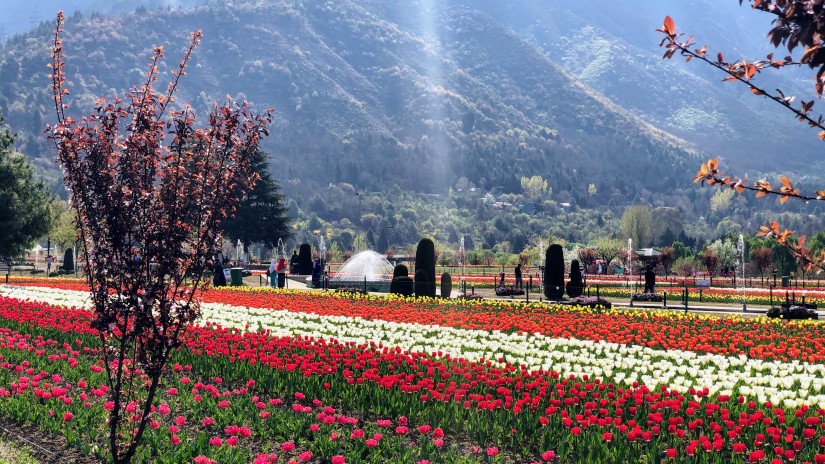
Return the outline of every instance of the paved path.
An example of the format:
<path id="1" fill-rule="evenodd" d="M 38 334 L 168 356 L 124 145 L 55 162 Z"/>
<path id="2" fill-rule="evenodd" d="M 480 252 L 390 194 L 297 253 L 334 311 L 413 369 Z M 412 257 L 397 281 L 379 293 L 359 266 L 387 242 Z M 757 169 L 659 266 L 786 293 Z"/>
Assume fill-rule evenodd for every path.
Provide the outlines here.
<path id="1" fill-rule="evenodd" d="M 721 316 L 727 316 L 734 315 L 746 317 L 756 317 L 765 315 L 769 308 L 762 306 L 753 306 L 743 310 L 742 306 L 732 305 L 713 305 L 698 303 L 688 303 L 688 313 L 696 313 Z M 684 305 L 677 300 L 670 300 L 670 304 L 666 307 L 661 303 L 630 303 L 627 299 L 607 298 L 616 308 L 666 309 L 675 312 L 685 312 Z M 518 296 L 513 298 L 496 296 L 493 289 L 476 289 L 475 294 L 486 300 L 509 301 L 527 303 L 527 295 Z M 292 289 L 313 290 L 306 285 L 304 276 L 287 276 L 287 288 Z M 259 287 L 267 283 L 266 276 L 253 275 L 244 278 L 245 285 L 252 287 Z M 531 292 L 529 296 L 529 302 L 543 301 L 543 297 L 537 292 Z M 451 297 L 459 299 L 462 295 L 462 291 L 454 287 Z M 820 318 L 825 319 L 825 311 L 820 310 L 818 313 Z M 472 290 L 468 287 L 468 293 Z"/>

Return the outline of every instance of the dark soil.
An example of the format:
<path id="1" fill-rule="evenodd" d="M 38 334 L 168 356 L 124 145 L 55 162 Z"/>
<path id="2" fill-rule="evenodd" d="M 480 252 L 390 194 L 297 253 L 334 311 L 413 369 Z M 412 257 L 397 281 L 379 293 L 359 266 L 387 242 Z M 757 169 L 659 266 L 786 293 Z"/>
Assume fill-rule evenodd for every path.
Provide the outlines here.
<path id="1" fill-rule="evenodd" d="M 21 425 L 14 421 L 6 418 L 0 418 L 0 436 L 22 449 L 27 449 L 28 453 L 43 463 L 80 464 L 102 464 L 106 461 L 93 456 L 85 456 L 77 449 L 68 446 L 64 437 L 60 435 L 50 435 L 43 432 L 33 425 Z"/>

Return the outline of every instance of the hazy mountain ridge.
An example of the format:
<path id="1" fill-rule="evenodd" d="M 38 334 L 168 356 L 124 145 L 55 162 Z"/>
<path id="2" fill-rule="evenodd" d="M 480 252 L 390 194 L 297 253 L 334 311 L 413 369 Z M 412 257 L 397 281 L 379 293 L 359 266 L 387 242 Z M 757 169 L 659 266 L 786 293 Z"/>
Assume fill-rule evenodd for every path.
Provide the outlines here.
<path id="1" fill-rule="evenodd" d="M 429 14 L 430 31 L 383 18 L 370 2 L 343 1 L 304 5 L 287 2 L 254 2 L 204 6 L 188 10 L 144 11 L 115 18 L 75 18 L 66 25 L 67 74 L 72 91 L 73 110 L 88 110 L 95 95 L 110 95 L 140 81 L 153 45 L 166 45 L 169 62 L 160 69 L 168 72 L 186 43 L 187 30 L 203 29 L 204 39 L 185 80 L 181 97 L 203 111 L 226 94 L 251 100 L 260 108 L 276 106 L 278 124 L 266 147 L 272 152 L 277 176 L 288 188 L 306 188 L 301 181 L 310 178 L 319 182 L 346 181 L 375 191 L 392 184 L 419 191 L 441 191 L 463 175 L 476 184 L 518 189 L 518 176 L 539 174 L 549 179 L 556 192 L 570 191 L 588 178 L 611 192 L 621 180 L 613 158 L 618 155 L 652 179 L 654 192 L 682 179 L 686 153 L 675 146 L 684 143 L 656 129 L 581 84 L 520 35 L 483 12 L 460 5 L 444 5 Z M 0 106 L 12 126 L 21 132 L 20 147 L 45 168 L 49 166 L 48 147 L 38 133 L 50 118 L 46 68 L 49 30 L 45 26 L 9 42 L 0 73 L 17 77 L 0 83 Z"/>

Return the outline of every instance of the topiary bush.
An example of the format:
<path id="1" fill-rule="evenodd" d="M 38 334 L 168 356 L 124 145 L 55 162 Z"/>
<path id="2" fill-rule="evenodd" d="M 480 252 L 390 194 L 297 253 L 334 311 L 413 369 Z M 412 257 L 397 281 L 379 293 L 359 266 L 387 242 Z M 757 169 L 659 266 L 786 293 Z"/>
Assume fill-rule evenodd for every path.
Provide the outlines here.
<path id="1" fill-rule="evenodd" d="M 399 264 L 394 267 L 393 272 L 393 280 L 397 277 L 408 277 L 409 275 L 409 271 L 406 265 L 400 264 Z"/>
<path id="2" fill-rule="evenodd" d="M 451 276 L 448 272 L 442 273 L 440 286 L 441 292 L 441 298 L 451 298 L 452 290 L 452 285 Z"/>
<path id="3" fill-rule="evenodd" d="M 395 294 L 402 295 L 406 297 L 413 295 L 414 291 L 414 283 L 413 279 L 408 276 L 399 276 L 393 278 L 390 284 L 390 293 Z"/>
<path id="4" fill-rule="evenodd" d="M 417 296 L 428 296 L 433 298 L 436 296 L 435 275 L 435 266 L 436 262 L 435 255 L 435 247 L 432 239 L 424 238 L 419 243 L 416 250 L 416 266 L 415 281 L 416 285 L 415 292 Z M 426 275 L 419 276 L 419 271 L 424 271 Z"/>
<path id="5" fill-rule="evenodd" d="M 545 267 L 543 279 L 544 285 L 544 292 L 546 299 L 554 301 L 558 301 L 562 299 L 565 291 L 564 274 L 564 261 L 562 245 L 554 244 L 547 248 L 545 256 Z"/>
<path id="6" fill-rule="evenodd" d="M 569 280 L 566 285 L 566 289 L 567 295 L 571 298 L 577 298 L 582 295 L 584 286 L 583 284 L 579 261 L 574 259 L 571 263 L 571 268 L 569 276 Z"/>
<path id="7" fill-rule="evenodd" d="M 310 275 L 312 272 L 313 263 L 312 262 L 312 256 L 311 247 L 309 243 L 304 243 L 299 246 L 298 265 L 298 270 L 300 275 Z"/>
<path id="8" fill-rule="evenodd" d="M 68 274 L 74 272 L 74 260 L 73 251 L 71 248 L 67 248 L 64 253 L 62 268 L 63 272 Z"/>
<path id="9" fill-rule="evenodd" d="M 428 273 L 424 269 L 420 269 L 415 272 L 414 279 L 414 292 L 416 297 L 432 297 L 430 292 L 431 287 L 434 291 L 435 285 L 430 280 Z"/>
<path id="10" fill-rule="evenodd" d="M 393 273 L 393 277 L 390 284 L 390 294 L 397 294 L 405 296 L 411 296 L 414 292 L 414 283 L 413 279 L 409 277 L 409 271 L 406 265 L 401 264 L 394 266 Z"/>

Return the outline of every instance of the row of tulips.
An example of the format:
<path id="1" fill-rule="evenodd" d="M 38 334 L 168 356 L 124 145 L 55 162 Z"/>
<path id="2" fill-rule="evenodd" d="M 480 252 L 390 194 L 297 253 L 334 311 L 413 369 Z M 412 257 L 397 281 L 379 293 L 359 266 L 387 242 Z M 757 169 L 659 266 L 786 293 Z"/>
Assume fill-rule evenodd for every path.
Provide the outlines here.
<path id="1" fill-rule="evenodd" d="M 434 300 L 384 296 L 343 296 L 338 294 L 254 288 L 211 290 L 201 295 L 204 304 L 219 304 L 258 309 L 282 310 L 298 314 L 312 314 L 320 316 L 337 316 L 461 329 L 523 334 L 540 334 L 550 338 L 586 340 L 638 346 L 661 350 L 677 350 L 718 355 L 790 362 L 797 361 L 818 364 L 825 362 L 825 326 L 811 321 L 790 324 L 765 318 L 755 319 L 722 318 L 657 311 L 609 310 L 563 307 L 535 303 L 527 305 L 505 301 Z M 0 293 L 71 306 L 87 303 L 86 293 L 34 287 L 0 287 Z"/>
<path id="2" fill-rule="evenodd" d="M 295 359 L 294 352 L 296 342 L 300 347 L 302 342 L 304 344 L 303 348 L 309 351 L 318 349 L 311 346 L 312 342 L 317 344 L 318 340 L 309 339 L 297 341 L 293 339 L 289 340 L 284 345 L 274 345 L 264 350 L 260 349 L 262 343 L 272 339 L 265 333 L 260 332 L 252 334 L 247 333 L 243 334 L 226 329 L 220 328 L 207 327 L 203 329 L 211 331 L 196 338 L 195 340 L 212 340 L 217 338 L 219 340 L 223 337 L 224 340 L 229 340 L 230 342 L 225 344 L 219 343 L 214 345 L 213 351 L 206 350 L 196 354 L 198 360 L 205 354 L 211 359 L 218 357 L 224 359 L 228 358 L 230 362 L 249 362 L 250 364 L 255 360 L 254 369 L 261 369 L 266 367 L 279 369 L 286 372 L 295 371 L 302 371 L 299 378 L 303 378 L 307 377 L 306 365 L 310 367 L 309 376 L 316 375 L 322 376 L 332 374 L 334 371 L 337 375 L 342 373 L 348 384 L 351 380 L 353 385 L 357 385 L 359 379 L 365 379 L 360 382 L 362 387 L 365 383 L 370 382 L 378 384 L 383 391 L 379 391 L 374 395 L 366 395 L 368 402 L 360 404 L 362 408 L 374 408 L 379 401 L 375 399 L 385 395 L 388 389 L 390 392 L 399 390 L 403 393 L 409 393 L 409 388 L 413 388 L 410 382 L 414 379 L 406 380 L 412 374 L 406 374 L 403 380 L 399 380 L 397 375 L 388 375 L 406 366 L 409 367 L 409 361 L 403 361 L 409 356 L 415 356 L 415 354 L 411 354 L 404 352 L 399 349 L 391 350 L 388 352 L 387 348 L 383 348 L 384 357 L 382 356 L 381 361 L 386 362 L 390 362 L 390 369 L 384 373 L 385 375 L 380 376 L 380 379 L 374 375 L 368 376 L 363 375 L 356 378 L 355 375 L 359 373 L 355 371 L 348 377 L 345 372 L 341 372 L 338 370 L 332 371 L 333 366 L 328 366 L 328 370 L 314 365 L 308 361 L 318 359 L 317 350 L 314 354 L 310 353 L 310 358 L 299 359 Z M 522 393 L 522 398 L 524 392 L 518 392 L 506 391 L 500 392 L 497 387 L 494 393 L 505 396 L 502 398 L 497 398 L 490 391 L 483 396 L 485 403 L 477 402 L 472 402 L 477 400 L 465 400 L 461 405 L 472 410 L 477 409 L 481 411 L 485 411 L 489 408 L 495 412 L 501 409 L 516 412 L 516 414 L 521 415 L 526 411 L 525 403 L 522 403 L 518 411 L 515 410 L 519 407 L 518 402 L 513 400 L 520 397 L 514 393 Z M 279 364 L 268 357 L 270 365 L 263 365 L 252 356 L 261 352 L 272 353 L 279 346 L 287 350 L 286 354 L 293 353 L 293 363 L 288 362 Z M 445 397 L 449 400 L 449 392 L 436 388 L 433 392 L 431 389 L 427 395 L 427 400 L 420 398 L 415 398 L 415 394 L 411 396 L 418 400 L 409 405 L 410 408 L 414 407 L 416 403 L 425 403 L 432 398 L 444 399 Z M 273 293 L 266 296 L 277 299 L 272 304 L 279 305 L 282 303 L 289 303 L 289 300 L 294 299 L 295 295 Z M 472 372 L 485 373 L 491 371 L 496 373 L 495 369 L 501 369 L 493 365 L 494 363 L 469 363 L 470 366 L 480 367 L 480 371 L 474 371 Z M 539 371 L 529 371 L 522 368 L 522 372 L 532 372 L 533 377 L 526 377 L 522 383 L 522 389 L 524 389 L 524 385 L 528 383 L 527 379 L 535 378 L 536 372 L 539 378 L 544 377 L 552 379 L 554 376 L 552 373 Z M 535 410 L 540 411 L 545 405 L 541 403 L 547 398 L 538 396 L 531 398 L 529 396 L 530 390 L 528 386 L 527 392 L 531 402 L 531 412 L 535 412 L 532 407 L 532 401 L 539 397 L 538 403 Z M 697 403 L 697 409 L 699 404 L 708 398 L 704 395 L 705 391 L 699 391 L 696 396 L 688 396 L 691 400 Z M 727 395 L 717 395 L 715 402 L 719 405 L 726 404 L 730 400 Z M 582 427 L 571 427 L 570 434 L 574 437 L 581 435 Z M 756 408 L 756 403 L 751 404 L 746 398 L 742 397 L 740 400 L 742 405 L 747 403 L 747 408 L 753 409 Z M 726 447 L 725 443 L 718 444 L 717 440 L 714 440 L 713 448 L 721 448 L 716 451 L 722 452 Z M 246 353 L 239 348 L 246 343 L 252 343 L 245 345 L 256 347 L 254 351 L 249 352 L 247 347 Z M 739 443 L 735 443 L 731 446 L 731 450 L 744 450 L 744 444 Z M 679 396 L 678 391 L 672 391 L 664 390 L 666 396 L 671 395 L 675 397 Z M 438 359 L 442 357 L 435 356 L 431 357 L 419 354 L 418 359 Z M 416 375 L 420 375 L 424 370 L 424 366 L 415 366 Z M 688 444 L 684 451 L 689 455 L 692 449 L 695 453 L 696 447 L 691 448 L 691 444 Z M 466 372 L 459 372 L 460 376 L 456 376 L 457 379 L 465 378 L 461 381 L 466 383 Z M 612 441 L 614 432 L 608 431 L 603 433 L 602 439 L 608 435 Z M 363 345 L 359 351 L 366 352 L 372 347 L 368 345 Z M 512 365 L 506 364 L 504 372 L 508 372 L 507 369 L 513 368 L 512 371 L 518 371 Z M 63 326 L 62 317 L 55 319 L 58 326 Z M 484 430 L 489 430 L 489 425 L 482 424 L 478 428 Z M 670 448 L 668 453 L 672 454 L 678 452 L 678 448 Z M 565 448 L 561 446 L 556 450 L 566 455 Z M 803 448 L 800 444 L 800 450 L 782 450 L 785 451 L 792 451 L 792 453 L 799 453 Z M 291 297 L 282 302 L 277 301 L 278 297 Z M 691 407 L 684 411 L 691 415 L 695 414 L 696 409 L 694 407 L 694 412 L 690 412 Z M 200 346 L 198 343 L 189 347 L 196 351 L 201 348 L 194 348 Z M 370 303 L 369 299 L 364 300 L 352 300 L 361 303 Z M 444 411 L 437 411 L 436 417 L 443 417 Z M 815 432 L 812 436 L 811 432 L 802 432 L 804 438 L 804 434 L 811 435 L 814 439 L 816 436 Z M 420 388 L 411 392 L 418 393 L 422 387 L 419 383 L 415 385 Z M 472 416 L 463 422 L 472 424 Z M 577 403 L 572 403 L 568 404 L 566 400 L 563 405 L 568 407 Z M 640 429 L 640 436 L 644 439 L 644 435 L 641 435 L 645 433 L 644 429 Z M 328 347 L 336 345 L 332 342 L 324 344 Z M 794 415 L 800 414 L 798 413 L 804 409 L 799 409 L 794 411 Z M 452 402 L 459 402 L 462 398 L 454 398 Z M 520 423 L 516 430 L 524 430 Z M 225 346 L 234 347 L 234 350 L 226 348 L 220 349 Z M 332 357 L 337 360 L 339 367 L 341 358 Z M 612 385 L 608 385 L 609 391 L 616 387 Z M 595 385 L 605 385 L 604 383 L 594 382 Z M 507 418 L 506 424 L 512 422 L 512 419 Z M 653 430 L 649 430 L 650 437 L 653 437 Z M 392 368 L 391 366 L 399 364 L 401 367 Z M 791 407 L 791 404 L 783 404 L 784 407 Z M 431 365 L 426 368 L 429 375 L 429 369 L 433 367 Z M 617 435 L 623 432 L 619 427 Z M 461 369 L 466 369 L 465 365 L 461 364 Z M 466 399 L 466 391 L 461 397 Z M 442 372 L 439 368 L 437 371 L 440 376 Z M 543 422 L 540 417 L 538 423 L 542 424 Z M 372 356 L 367 358 L 371 360 L 376 358 Z M 539 391 L 548 389 L 539 387 Z M 486 395 L 493 395 L 489 400 Z M 752 451 L 758 454 L 759 449 Z M 506 429 L 506 425 L 503 425 L 502 430 Z M 681 401 L 687 401 L 683 396 Z M 488 403 L 493 402 L 492 408 Z M 215 334 L 222 334 L 216 338 Z M 787 435 L 782 438 L 788 440 Z M 562 429 L 565 424 L 562 420 Z M 722 456 L 720 453 L 713 456 Z M 510 399 L 508 407 L 508 394 Z M 589 458 L 596 458 L 596 456 L 590 456 Z M 553 385 L 545 385 L 546 388 Z M 698 426 L 694 424 L 694 430 Z M 577 428 L 579 429 L 577 434 L 575 430 Z M 638 406 L 639 402 L 634 399 Z M 378 368 L 380 373 L 380 362 Z M 627 391 L 637 387 L 634 386 Z M 303 314 L 310 314 L 307 311 Z M 600 449 L 599 446 L 593 449 Z M 61 299 L 66 299 L 64 295 Z M 8 315 L 14 317 L 12 313 Z M 211 365 L 211 360 L 207 364 Z M 492 387 L 488 383 L 488 388 Z M 645 389 L 648 387 L 638 387 Z M 403 391 L 406 387 L 408 391 Z M 505 390 L 510 390 L 510 388 L 505 388 Z M 466 401 L 471 401 L 468 405 Z M 570 426 L 574 423 L 570 421 Z M 476 430 L 476 434 L 481 433 Z M 545 414 L 547 413 L 547 409 L 545 409 Z M 634 414 L 638 411 L 632 411 Z M 636 421 L 636 418 L 630 420 Z M 499 402 L 498 406 L 495 401 Z M 26 319 L 31 321 L 31 318 Z M 249 340 L 252 336 L 252 341 Z M 514 401 L 517 404 L 513 405 Z M 275 359 L 282 359 L 283 357 Z M 275 365 L 271 364 L 273 361 Z M 576 387 L 581 389 L 582 387 Z M 447 359 L 450 360 L 449 356 Z M 352 366 L 353 364 L 347 365 Z"/>
<path id="3" fill-rule="evenodd" d="M 365 345 L 357 346 L 320 340 L 279 338 L 217 327 L 198 327 L 186 338 L 186 349 L 176 357 L 187 364 L 173 368 L 156 408 L 144 456 L 162 456 L 168 462 L 251 462 L 272 462 L 275 455 L 297 462 L 319 459 L 340 462 L 382 461 L 413 462 L 419 459 L 448 462 L 473 462 L 509 459 L 570 462 L 631 462 L 646 456 L 653 462 L 698 455 L 706 462 L 758 462 L 774 455 L 784 460 L 820 461 L 823 410 L 804 407 L 792 410 L 721 396 L 684 396 L 664 388 L 653 391 L 643 386 L 625 388 L 593 379 L 567 379 L 550 372 L 528 371 L 509 364 L 500 369 L 489 365 Z M 1 373 L 10 375 L 9 391 L 0 391 L 0 409 L 18 419 L 34 421 L 48 430 L 62 430 L 72 444 L 93 449 L 100 433 L 93 424 L 106 411 L 105 387 L 100 386 L 99 367 L 86 361 L 78 347 L 94 343 L 63 332 L 63 343 L 8 331 L 9 338 L 0 346 L 5 362 Z M 430 379 L 427 395 L 407 381 L 410 376 Z M 456 433 L 483 441 L 481 446 L 459 442 Z M 32 303 L 15 303 L 18 314 L 36 308 Z M 59 324 L 60 318 L 43 317 L 41 328 Z M 450 385 L 452 391 L 437 397 L 439 384 Z M 337 408 L 370 412 L 356 417 Z M 223 378 L 192 379 L 224 372 Z M 294 390 L 288 399 L 272 393 Z M 44 305 L 37 309 L 43 315 L 54 309 Z"/>
<path id="4" fill-rule="evenodd" d="M 439 427 L 429 424 L 417 424 L 405 417 L 354 417 L 299 391 L 291 391 L 289 395 L 276 395 L 259 387 L 255 379 L 211 377 L 199 376 L 192 366 L 175 363 L 164 378 L 165 385 L 154 407 L 143 446 L 135 460 L 139 462 L 175 463 L 219 463 L 379 462 L 385 461 L 420 462 L 435 454 L 443 462 L 483 462 L 500 454 L 498 449 L 459 441 Z M 46 432 L 63 435 L 69 444 L 88 454 L 105 455 L 105 415 L 110 406 L 101 366 L 94 362 L 96 338 L 63 331 L 34 329 L 11 322 L 6 325 L 35 332 L 35 336 L 9 327 L 0 329 L 0 413 L 22 423 L 34 423 Z M 205 363 L 207 372 L 231 369 L 233 364 L 221 359 Z M 127 411 L 136 411 L 134 404 L 127 406 Z M 21 303 L 19 310 L 30 307 Z"/>
<path id="5" fill-rule="evenodd" d="M 692 286 L 688 286 L 688 301 L 693 302 L 699 302 L 737 304 L 746 303 L 750 305 L 769 305 L 772 301 L 775 305 L 783 301 L 787 297 L 801 303 L 803 296 L 806 303 L 813 303 L 825 305 L 825 289 L 774 288 L 773 290 L 762 288 L 748 288 L 740 289 L 713 287 L 700 290 Z M 629 287 L 624 281 L 605 281 L 595 280 L 589 277 L 588 282 L 590 294 L 595 296 L 596 290 L 595 286 L 599 285 L 600 296 L 607 297 L 629 299 L 633 293 L 637 293 L 643 284 L 636 282 L 631 282 Z M 9 284 L 19 286 L 39 286 L 84 291 L 88 288 L 86 282 L 79 279 L 63 278 L 11 277 Z M 657 282 L 657 289 L 661 292 L 668 292 L 670 301 L 674 302 L 681 298 L 681 293 L 684 288 L 680 282 L 674 281 L 669 283 Z M 468 279 L 468 285 L 473 285 L 491 288 L 495 286 L 496 278 L 489 276 Z M 534 280 L 534 290 L 538 292 L 538 282 Z M 244 290 L 236 288 L 228 291 L 236 292 Z"/>
<path id="6" fill-rule="evenodd" d="M 744 303 L 750 306 L 767 306 L 771 304 L 776 306 L 788 300 L 799 304 L 803 302 L 820 306 L 825 305 L 825 292 L 819 291 L 802 291 L 798 289 L 774 289 L 771 299 L 771 291 L 766 289 L 755 289 L 751 288 L 738 290 L 721 288 L 708 288 L 700 289 L 688 287 L 688 301 L 692 303 L 700 303 L 735 304 L 740 305 Z M 600 288 L 599 293 L 601 297 L 629 299 L 633 294 L 641 291 L 641 287 L 635 288 Z M 668 294 L 668 302 L 670 306 L 677 305 L 683 300 L 682 292 L 684 288 L 677 287 L 669 288 L 662 288 L 657 285 L 657 292 Z"/>
<path id="7" fill-rule="evenodd" d="M 432 353 L 481 362 L 489 359 L 498 365 L 506 363 L 576 376 L 590 375 L 621 384 L 641 383 L 651 388 L 667 386 L 683 393 L 708 386 L 708 394 L 752 396 L 760 402 L 782 403 L 791 407 L 803 404 L 825 406 L 825 364 L 820 363 L 771 361 L 737 356 L 697 353 L 693 351 L 657 349 L 640 346 L 573 338 L 558 338 L 537 333 L 507 332 L 450 327 L 349 316 L 342 313 L 324 315 L 295 311 L 236 306 L 211 302 L 202 306 L 204 320 L 221 327 L 260 331 L 276 337 L 300 337 L 329 338 L 345 343 L 366 344 L 375 341 L 412 352 Z M 15 288 L 6 291 L 7 295 L 22 299 L 84 307 L 87 293 L 37 288 Z M 572 314 L 556 311 L 557 318 Z M 672 320 L 690 320 L 694 318 L 676 318 Z M 300 292 L 297 297 L 309 295 Z"/>

